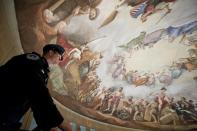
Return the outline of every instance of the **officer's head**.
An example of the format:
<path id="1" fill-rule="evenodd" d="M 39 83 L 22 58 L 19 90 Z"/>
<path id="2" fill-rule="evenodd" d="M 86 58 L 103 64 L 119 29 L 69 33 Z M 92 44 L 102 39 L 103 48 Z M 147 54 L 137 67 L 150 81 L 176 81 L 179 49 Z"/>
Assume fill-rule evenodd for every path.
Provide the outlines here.
<path id="1" fill-rule="evenodd" d="M 64 53 L 65 51 L 63 47 L 57 44 L 48 44 L 44 46 L 43 49 L 43 55 L 45 55 L 51 51 L 54 53 L 56 53 L 60 55 L 60 60 L 63 60 Z"/>

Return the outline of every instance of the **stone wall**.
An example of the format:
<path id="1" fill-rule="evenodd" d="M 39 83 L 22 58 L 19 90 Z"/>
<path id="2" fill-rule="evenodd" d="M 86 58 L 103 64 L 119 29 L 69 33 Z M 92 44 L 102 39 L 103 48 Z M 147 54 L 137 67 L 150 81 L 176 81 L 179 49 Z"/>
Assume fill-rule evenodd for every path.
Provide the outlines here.
<path id="1" fill-rule="evenodd" d="M 13 56 L 18 54 L 23 53 L 23 51 L 20 42 L 19 34 L 18 30 L 16 17 L 15 12 L 14 1 L 12 0 L 1 0 L 0 3 L 0 17 L 1 15 L 0 22 L 0 66 Z"/>

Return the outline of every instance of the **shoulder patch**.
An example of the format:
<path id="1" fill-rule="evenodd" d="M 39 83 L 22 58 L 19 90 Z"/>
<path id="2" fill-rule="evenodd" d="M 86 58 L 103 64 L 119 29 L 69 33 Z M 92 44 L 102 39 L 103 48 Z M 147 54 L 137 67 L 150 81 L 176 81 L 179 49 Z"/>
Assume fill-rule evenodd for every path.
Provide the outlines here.
<path id="1" fill-rule="evenodd" d="M 39 60 L 39 56 L 35 54 L 27 54 L 26 57 L 27 59 L 32 60 Z"/>

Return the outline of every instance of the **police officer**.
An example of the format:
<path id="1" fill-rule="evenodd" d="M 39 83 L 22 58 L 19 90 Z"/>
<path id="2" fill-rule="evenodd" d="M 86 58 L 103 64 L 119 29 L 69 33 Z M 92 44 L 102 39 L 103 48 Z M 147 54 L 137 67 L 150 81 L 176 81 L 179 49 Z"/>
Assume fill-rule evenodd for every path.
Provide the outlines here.
<path id="1" fill-rule="evenodd" d="M 63 58 L 64 52 L 64 48 L 59 45 L 55 44 L 46 44 L 43 49 L 43 55 L 41 56 L 34 52 L 15 56 L 7 62 L 7 63 L 0 67 L 0 105 L 1 103 L 0 110 L 0 131 L 12 131 L 19 130 L 20 125 L 19 122 L 22 117 L 29 108 L 31 107 L 37 124 L 39 129 L 44 131 L 48 131 L 54 129 L 58 127 L 62 129 L 62 130 L 66 130 L 66 126 L 62 124 L 63 122 L 63 118 L 60 113 L 55 106 L 47 88 L 47 84 L 48 78 L 49 68 L 51 64 L 58 64 Z"/>

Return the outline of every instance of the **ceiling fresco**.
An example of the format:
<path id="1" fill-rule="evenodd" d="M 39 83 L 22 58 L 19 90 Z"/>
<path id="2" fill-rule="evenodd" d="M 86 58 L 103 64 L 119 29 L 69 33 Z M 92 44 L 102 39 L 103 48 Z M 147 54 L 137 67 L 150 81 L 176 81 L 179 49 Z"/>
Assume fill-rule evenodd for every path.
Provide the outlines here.
<path id="1" fill-rule="evenodd" d="M 63 104 L 69 108 L 81 114 L 92 118 L 101 121 L 116 125 L 119 125 L 131 128 L 147 129 L 174 128 L 181 125 L 181 129 L 185 129 L 197 125 L 197 26 L 197 0 L 80 0 L 78 1 L 58 0 L 56 1 L 46 1 L 39 3 L 33 3 L 30 8 L 21 9 L 19 4 L 16 6 L 19 24 L 19 29 L 22 39 L 23 48 L 26 52 L 34 50 L 40 51 L 45 43 L 56 43 L 61 45 L 65 48 L 66 52 L 64 60 L 58 65 L 51 66 L 51 88 L 53 96 Z M 26 22 L 30 25 L 32 19 L 26 20 L 21 17 L 30 10 L 39 10 L 32 17 L 35 25 L 31 26 L 21 24 Z M 23 37 L 28 35 L 29 40 L 25 41 Z M 81 108 L 77 109 L 79 104 Z M 34 35 L 30 35 L 32 31 Z"/>

